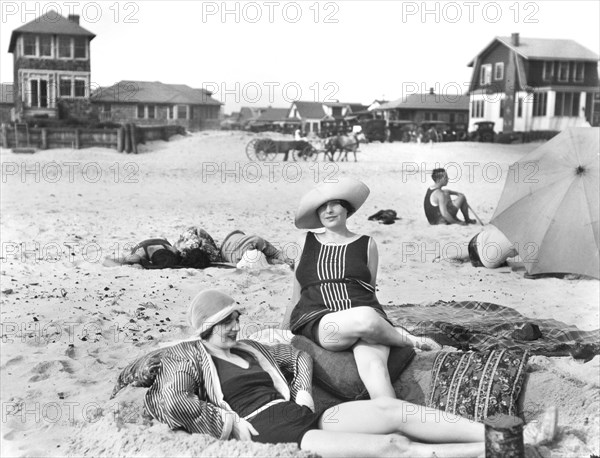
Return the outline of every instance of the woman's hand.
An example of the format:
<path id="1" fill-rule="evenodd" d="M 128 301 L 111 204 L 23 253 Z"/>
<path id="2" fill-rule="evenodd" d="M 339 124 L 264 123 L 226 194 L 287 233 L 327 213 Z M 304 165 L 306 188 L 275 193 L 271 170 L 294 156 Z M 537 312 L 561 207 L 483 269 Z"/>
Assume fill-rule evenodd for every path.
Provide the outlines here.
<path id="1" fill-rule="evenodd" d="M 251 441 L 252 437 L 259 434 L 253 426 L 246 420 L 241 418 L 234 420 L 233 424 L 232 433 L 233 437 L 238 440 L 245 441 Z"/>
<path id="2" fill-rule="evenodd" d="M 424 351 L 438 351 L 442 349 L 442 346 L 430 338 L 417 336 L 413 336 L 413 346 L 417 349 Z"/>

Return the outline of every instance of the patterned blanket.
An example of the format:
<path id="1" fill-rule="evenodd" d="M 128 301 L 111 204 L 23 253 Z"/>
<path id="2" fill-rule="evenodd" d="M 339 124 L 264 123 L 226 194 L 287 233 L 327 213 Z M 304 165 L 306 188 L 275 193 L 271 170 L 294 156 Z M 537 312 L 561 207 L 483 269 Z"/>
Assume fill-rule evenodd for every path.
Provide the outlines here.
<path id="1" fill-rule="evenodd" d="M 532 319 L 522 315 L 514 309 L 496 304 L 472 301 L 454 302 L 439 301 L 429 305 L 408 304 L 384 307 L 389 318 L 398 326 L 402 326 L 416 335 L 423 335 L 433 338 L 443 345 L 449 345 L 465 351 L 469 350 L 480 351 L 503 348 L 514 349 L 527 349 L 533 354 L 549 356 L 570 356 L 588 361 L 600 353 L 600 330 L 583 331 L 574 326 L 551 319 Z"/>

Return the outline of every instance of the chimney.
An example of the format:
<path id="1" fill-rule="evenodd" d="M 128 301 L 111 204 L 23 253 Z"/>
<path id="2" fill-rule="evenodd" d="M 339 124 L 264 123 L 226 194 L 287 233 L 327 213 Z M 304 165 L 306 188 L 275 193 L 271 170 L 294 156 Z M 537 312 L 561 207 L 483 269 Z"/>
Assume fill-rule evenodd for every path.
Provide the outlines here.
<path id="1" fill-rule="evenodd" d="M 76 23 L 74 24 L 79 24 L 80 15 L 68 15 L 68 20 L 71 22 Z"/>
<path id="2" fill-rule="evenodd" d="M 511 44 L 514 46 L 519 46 L 520 44 L 519 37 L 519 33 L 512 33 L 511 36 Z"/>
<path id="3" fill-rule="evenodd" d="M 434 93 L 434 89 L 432 86 L 429 91 L 430 96 L 431 95 L 432 95 L 436 94 Z"/>

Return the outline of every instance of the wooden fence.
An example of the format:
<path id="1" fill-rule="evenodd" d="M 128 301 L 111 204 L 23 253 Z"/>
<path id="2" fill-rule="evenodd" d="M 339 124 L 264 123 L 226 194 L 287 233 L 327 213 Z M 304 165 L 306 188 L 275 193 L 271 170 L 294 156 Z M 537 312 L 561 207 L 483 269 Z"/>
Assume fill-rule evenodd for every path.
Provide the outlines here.
<path id="1" fill-rule="evenodd" d="M 66 148 L 78 149 L 92 147 L 98 147 L 113 148 L 120 152 L 137 153 L 137 145 L 148 141 L 159 140 L 168 141 L 171 136 L 178 134 L 185 134 L 185 129 L 181 126 L 176 125 L 164 126 L 137 126 L 133 124 L 126 124 L 118 128 L 40 127 L 26 127 L 23 125 L 1 124 L 1 144 L 3 148 L 30 148 L 43 149 Z"/>

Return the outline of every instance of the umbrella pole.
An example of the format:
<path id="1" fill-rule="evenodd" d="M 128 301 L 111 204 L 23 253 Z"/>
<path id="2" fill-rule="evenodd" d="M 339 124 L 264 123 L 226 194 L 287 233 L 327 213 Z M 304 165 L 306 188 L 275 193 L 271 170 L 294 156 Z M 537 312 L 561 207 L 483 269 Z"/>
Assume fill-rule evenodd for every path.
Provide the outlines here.
<path id="1" fill-rule="evenodd" d="M 475 218 L 479 223 L 480 225 L 484 226 L 483 222 L 481 220 L 469 204 L 467 204 L 468 208 L 472 214 L 473 214 Z"/>

